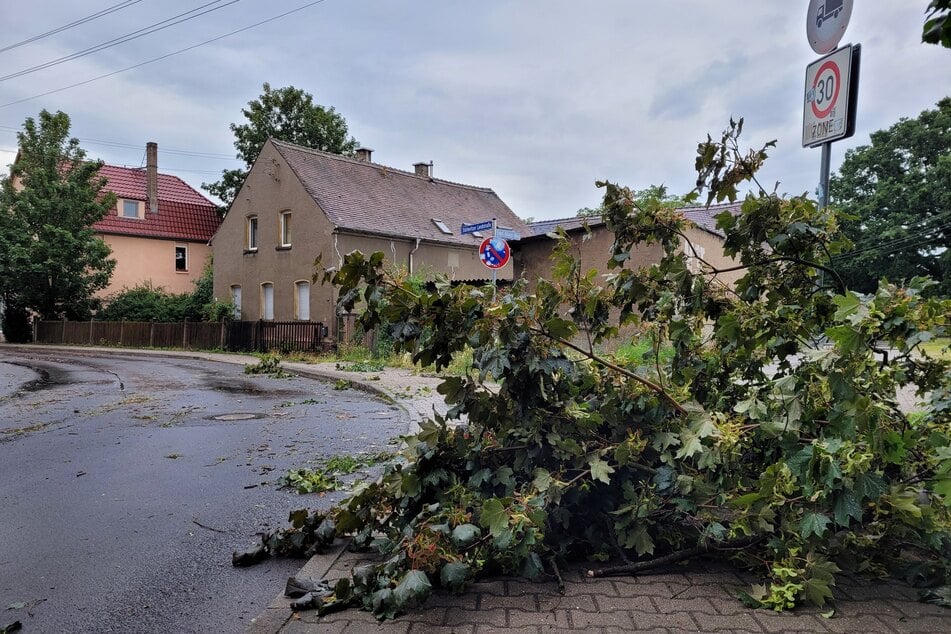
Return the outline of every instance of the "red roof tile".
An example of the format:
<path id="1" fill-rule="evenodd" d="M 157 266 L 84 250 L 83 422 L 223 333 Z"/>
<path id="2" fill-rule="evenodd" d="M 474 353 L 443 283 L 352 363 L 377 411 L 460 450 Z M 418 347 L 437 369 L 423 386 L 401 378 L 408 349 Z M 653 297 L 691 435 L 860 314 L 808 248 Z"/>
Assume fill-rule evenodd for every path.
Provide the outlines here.
<path id="1" fill-rule="evenodd" d="M 221 222 L 214 204 L 197 191 L 176 176 L 158 173 L 158 213 L 151 213 L 146 205 L 144 220 L 118 216 L 115 210 L 93 226 L 101 233 L 206 242 L 210 240 Z M 104 165 L 99 174 L 107 180 L 104 190 L 114 192 L 118 198 L 141 201 L 147 201 L 145 168 L 132 168 Z"/>
<path id="2" fill-rule="evenodd" d="M 742 203 L 738 201 L 733 203 L 714 204 L 709 206 L 695 206 L 678 208 L 685 218 L 693 223 L 700 229 L 721 237 L 725 237 L 723 231 L 717 227 L 716 216 L 724 211 L 728 211 L 735 216 L 739 215 Z M 543 236 L 561 227 L 566 231 L 578 230 L 586 223 L 592 228 L 602 225 L 604 221 L 600 214 L 586 217 L 575 217 L 560 219 L 538 221 L 531 223 L 531 237 Z"/>

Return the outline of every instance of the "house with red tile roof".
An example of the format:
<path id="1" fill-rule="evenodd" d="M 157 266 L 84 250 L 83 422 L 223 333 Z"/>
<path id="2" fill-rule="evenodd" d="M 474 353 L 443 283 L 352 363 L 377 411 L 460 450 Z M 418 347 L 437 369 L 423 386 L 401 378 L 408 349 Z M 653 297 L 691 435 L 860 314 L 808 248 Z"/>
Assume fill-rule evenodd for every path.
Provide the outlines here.
<path id="1" fill-rule="evenodd" d="M 366 254 L 384 252 L 387 266 L 396 266 L 429 280 L 442 273 L 452 280 L 488 281 L 493 273 L 481 263 L 478 248 L 488 233 L 461 234 L 461 225 L 490 221 L 526 235 L 529 229 L 491 189 L 457 183 L 433 177 L 431 163 L 420 163 L 405 171 L 371 161 L 371 149 L 361 148 L 355 157 L 340 156 L 271 139 L 267 140 L 212 241 L 214 252 L 214 294 L 218 300 L 235 302 L 241 319 L 307 320 L 325 323 L 333 336 L 336 328 L 336 294 L 330 286 L 312 285 L 315 258 L 321 254 L 323 266 L 340 266 L 344 255 L 356 249 Z M 497 279 L 510 280 L 516 276 L 512 262 L 497 270 Z"/>
<path id="2" fill-rule="evenodd" d="M 107 181 L 103 191 L 112 191 L 117 197 L 116 207 L 93 226 L 112 250 L 112 256 L 117 262 L 109 287 L 98 293 L 103 297 L 137 285 L 150 284 L 173 293 L 191 292 L 211 252 L 210 241 L 220 223 L 215 204 L 176 176 L 159 173 L 157 165 L 157 145 L 149 142 L 146 153 L 146 168 L 133 168 L 104 164 L 99 174 Z"/>

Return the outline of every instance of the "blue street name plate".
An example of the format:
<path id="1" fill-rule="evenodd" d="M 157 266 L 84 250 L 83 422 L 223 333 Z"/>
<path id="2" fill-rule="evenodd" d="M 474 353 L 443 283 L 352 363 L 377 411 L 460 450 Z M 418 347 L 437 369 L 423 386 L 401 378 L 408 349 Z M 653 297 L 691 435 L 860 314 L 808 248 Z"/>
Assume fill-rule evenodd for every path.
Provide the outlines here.
<path id="1" fill-rule="evenodd" d="M 492 221 L 486 221 L 472 224 L 461 224 L 461 234 L 468 234 L 476 232 L 491 230 L 493 225 Z"/>

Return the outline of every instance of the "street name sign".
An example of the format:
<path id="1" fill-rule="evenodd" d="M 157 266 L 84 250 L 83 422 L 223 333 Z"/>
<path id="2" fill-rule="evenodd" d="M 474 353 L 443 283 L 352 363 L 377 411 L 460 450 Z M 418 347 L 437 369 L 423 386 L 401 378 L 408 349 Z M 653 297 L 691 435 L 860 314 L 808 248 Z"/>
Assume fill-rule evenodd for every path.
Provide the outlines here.
<path id="1" fill-rule="evenodd" d="M 493 226 L 493 221 L 490 220 L 472 224 L 461 224 L 461 234 L 464 235 L 478 232 L 491 230 Z"/>
<path id="2" fill-rule="evenodd" d="M 847 45 L 806 66 L 804 101 L 803 131 L 802 142 L 803 147 L 811 147 L 853 136 L 855 127 L 855 113 L 857 97 L 860 50 L 859 45 Z"/>
<path id="3" fill-rule="evenodd" d="M 517 241 L 521 239 L 520 233 L 512 229 L 506 227 L 496 226 L 494 234 L 494 237 L 500 238 L 504 240 L 508 240 Z"/>

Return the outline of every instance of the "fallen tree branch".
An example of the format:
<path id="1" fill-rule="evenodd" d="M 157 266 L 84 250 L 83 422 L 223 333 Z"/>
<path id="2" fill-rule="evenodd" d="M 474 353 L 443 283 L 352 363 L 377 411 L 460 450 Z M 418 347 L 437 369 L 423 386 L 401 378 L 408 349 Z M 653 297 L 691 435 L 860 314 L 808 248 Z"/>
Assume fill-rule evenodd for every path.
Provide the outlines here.
<path id="1" fill-rule="evenodd" d="M 683 561 L 708 552 L 742 548 L 753 544 L 763 539 L 762 534 L 749 537 L 743 537 L 725 541 L 699 545 L 694 547 L 673 552 L 667 555 L 648 560 L 600 569 L 588 569 L 586 576 L 590 578 L 597 577 L 632 575 Z"/>

